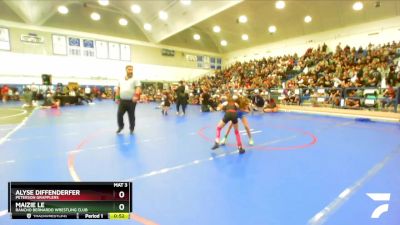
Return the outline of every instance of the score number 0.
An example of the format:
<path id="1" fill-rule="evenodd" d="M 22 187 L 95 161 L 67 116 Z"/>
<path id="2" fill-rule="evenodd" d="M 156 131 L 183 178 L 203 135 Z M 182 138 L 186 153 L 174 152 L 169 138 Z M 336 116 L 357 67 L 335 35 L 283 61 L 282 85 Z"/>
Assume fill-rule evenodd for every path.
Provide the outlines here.
<path id="1" fill-rule="evenodd" d="M 125 195 L 124 191 L 120 191 L 118 195 L 119 197 L 119 198 L 123 199 L 125 196 Z M 125 205 L 123 204 L 119 204 L 119 210 L 123 211 L 125 207 Z"/>
<path id="2" fill-rule="evenodd" d="M 125 192 L 123 191 L 119 191 L 118 194 L 119 199 L 124 199 L 125 197 Z M 125 205 L 124 203 L 120 203 L 118 206 L 118 208 L 120 211 L 124 211 L 125 209 Z"/>

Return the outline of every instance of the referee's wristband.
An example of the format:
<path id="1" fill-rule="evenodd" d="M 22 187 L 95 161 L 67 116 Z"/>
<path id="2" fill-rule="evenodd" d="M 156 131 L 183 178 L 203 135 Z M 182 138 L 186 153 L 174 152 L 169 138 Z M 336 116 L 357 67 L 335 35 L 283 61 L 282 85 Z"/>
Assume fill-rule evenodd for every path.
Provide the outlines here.
<path id="1" fill-rule="evenodd" d="M 116 98 L 118 100 L 120 100 L 121 99 L 119 95 L 117 95 Z"/>

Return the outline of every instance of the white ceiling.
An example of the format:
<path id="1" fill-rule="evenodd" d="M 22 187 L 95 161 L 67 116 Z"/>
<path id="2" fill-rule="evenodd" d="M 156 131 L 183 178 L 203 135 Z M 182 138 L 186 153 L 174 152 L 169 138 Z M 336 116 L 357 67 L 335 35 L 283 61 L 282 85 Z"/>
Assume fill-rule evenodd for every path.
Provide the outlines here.
<path id="1" fill-rule="evenodd" d="M 339 0 L 335 1 L 323 0 L 298 0 L 286 1 L 286 7 L 282 10 L 275 9 L 275 1 L 263 0 L 230 1 L 226 0 L 209 1 L 205 0 L 192 1 L 190 5 L 185 6 L 178 0 L 139 1 L 123 0 L 110 0 L 109 6 L 100 6 L 96 0 L 0 0 L 0 19 L 36 25 L 81 31 L 107 35 L 167 45 L 220 53 L 224 53 L 240 49 L 319 32 L 400 15 L 400 0 L 383 0 L 379 1 L 371 0 L 363 1 L 364 9 L 360 11 L 352 10 L 353 1 Z M 66 5 L 69 9 L 68 15 L 62 15 L 57 12 L 58 5 Z M 158 13 L 162 9 L 169 14 L 169 19 L 165 21 L 158 19 Z M 140 14 L 133 14 L 130 8 L 134 3 L 141 6 L 142 10 Z M 97 11 L 102 17 L 100 21 L 94 21 L 90 19 L 90 13 Z M 129 23 L 126 27 L 119 26 L 118 21 L 121 17 L 127 18 Z M 269 25 L 276 25 L 277 31 L 274 35 L 270 35 L 267 30 Z M 237 19 L 241 15 L 248 16 L 248 22 L 244 24 L 238 23 Z M 149 23 L 153 26 L 151 33 L 143 29 L 143 23 Z M 219 25 L 222 29 L 220 33 L 214 33 L 211 28 L 215 25 Z M 313 19 L 311 23 L 307 24 L 303 21 L 306 15 L 310 15 Z M 240 40 L 243 33 L 250 35 L 248 41 Z M 228 41 L 228 46 L 224 47 L 220 45 L 220 41 L 224 39 Z M 192 39 L 195 33 L 200 34 L 201 39 L 197 41 Z M 380 3 L 378 8 L 376 2 Z"/>

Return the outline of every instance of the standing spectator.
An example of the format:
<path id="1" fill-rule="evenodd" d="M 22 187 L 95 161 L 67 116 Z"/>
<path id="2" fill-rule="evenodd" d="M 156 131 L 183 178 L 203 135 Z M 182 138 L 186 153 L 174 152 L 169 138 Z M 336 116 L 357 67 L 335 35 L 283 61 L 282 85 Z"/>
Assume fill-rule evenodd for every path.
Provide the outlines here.
<path id="1" fill-rule="evenodd" d="M 38 95 L 38 89 L 39 89 L 37 85 L 34 83 L 33 82 L 30 89 L 32 93 L 32 95 L 33 105 L 37 105 Z"/>
<path id="2" fill-rule="evenodd" d="M 114 102 L 116 99 L 116 95 L 118 88 L 118 86 L 114 86 L 113 91 L 113 98 Z"/>
<path id="3" fill-rule="evenodd" d="M 8 99 L 10 100 L 14 100 L 14 93 L 13 88 L 9 88 L 8 91 Z"/>
<path id="4" fill-rule="evenodd" d="M 381 63 L 381 65 L 377 70 L 380 72 L 381 76 L 381 86 L 382 88 L 386 88 L 387 80 L 389 76 L 390 70 L 390 68 L 386 62 L 382 62 L 384 63 Z"/>
<path id="5" fill-rule="evenodd" d="M 91 90 L 89 86 L 86 86 L 84 90 L 85 94 L 85 96 L 89 99 L 91 99 Z"/>
<path id="6" fill-rule="evenodd" d="M 134 129 L 135 125 L 135 112 L 136 104 L 139 99 L 141 91 L 140 86 L 140 82 L 133 78 L 133 65 L 126 65 L 126 74 L 125 78 L 120 81 L 118 87 L 116 95 L 116 100 L 119 105 L 117 115 L 118 129 L 116 132 L 118 135 L 124 127 L 123 117 L 126 111 L 128 113 L 129 120 L 130 126 L 130 134 L 133 134 Z"/>
<path id="7" fill-rule="evenodd" d="M 211 99 L 210 93 L 209 95 L 207 88 L 204 88 L 200 98 L 201 108 L 201 112 L 210 112 L 211 103 L 210 99 Z"/>
<path id="8" fill-rule="evenodd" d="M 390 68 L 390 69 L 387 79 L 387 84 L 389 84 L 391 86 L 395 86 L 396 84 L 396 76 L 395 67 L 393 64 Z"/>
<path id="9" fill-rule="evenodd" d="M 92 93 L 94 97 L 94 98 L 98 98 L 99 92 L 99 90 L 95 85 L 92 89 Z"/>

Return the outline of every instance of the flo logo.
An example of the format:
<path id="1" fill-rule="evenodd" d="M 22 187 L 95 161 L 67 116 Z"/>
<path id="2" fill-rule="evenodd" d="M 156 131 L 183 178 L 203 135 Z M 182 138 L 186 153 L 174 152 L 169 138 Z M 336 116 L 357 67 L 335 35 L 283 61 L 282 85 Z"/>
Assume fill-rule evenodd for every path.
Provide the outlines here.
<path id="1" fill-rule="evenodd" d="M 380 202 L 386 202 L 390 201 L 390 193 L 366 193 L 366 195 L 370 197 L 372 200 Z M 372 213 L 370 217 L 375 219 L 380 218 L 380 217 L 383 213 L 388 212 L 389 208 L 389 204 L 385 203 L 387 204 L 383 204 L 379 205 Z"/>

